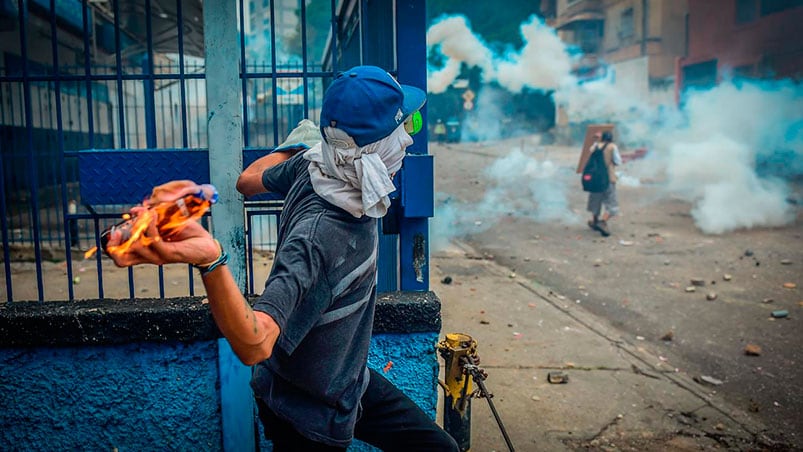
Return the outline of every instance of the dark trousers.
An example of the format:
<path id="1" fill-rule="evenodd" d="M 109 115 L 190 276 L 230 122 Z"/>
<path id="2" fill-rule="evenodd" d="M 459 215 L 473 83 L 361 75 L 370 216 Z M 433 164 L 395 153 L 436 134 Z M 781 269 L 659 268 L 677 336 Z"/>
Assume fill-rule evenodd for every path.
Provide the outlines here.
<path id="1" fill-rule="evenodd" d="M 371 369 L 369 385 L 361 400 L 362 412 L 357 422 L 354 434 L 356 438 L 388 452 L 397 451 L 459 451 L 456 442 L 407 396 L 380 374 Z M 273 442 L 274 452 L 295 451 L 343 451 L 347 449 L 330 446 L 309 440 L 300 434 L 288 423 L 276 417 L 263 401 L 257 398 L 260 418 L 265 429 L 266 437 Z"/>

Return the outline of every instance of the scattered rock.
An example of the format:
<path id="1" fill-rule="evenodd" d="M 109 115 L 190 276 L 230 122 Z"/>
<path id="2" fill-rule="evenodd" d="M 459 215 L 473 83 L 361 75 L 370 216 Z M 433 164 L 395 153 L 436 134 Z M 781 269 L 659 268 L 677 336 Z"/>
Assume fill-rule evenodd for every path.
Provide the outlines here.
<path id="1" fill-rule="evenodd" d="M 547 381 L 552 384 L 563 384 L 568 383 L 568 375 L 562 372 L 558 371 L 548 372 Z"/>
<path id="2" fill-rule="evenodd" d="M 723 276 L 723 280 L 726 281 L 731 281 L 732 279 L 732 275 L 728 274 L 724 274 Z"/>
<path id="3" fill-rule="evenodd" d="M 781 265 L 791 265 L 792 263 L 793 262 L 789 259 L 783 259 L 780 261 Z"/>
<path id="4" fill-rule="evenodd" d="M 774 310 L 776 311 L 772 311 L 771 316 L 774 318 L 784 318 L 788 317 L 789 313 L 787 310 Z"/>
<path id="5" fill-rule="evenodd" d="M 753 251 L 749 249 L 748 249 L 744 252 L 744 256 L 750 257 L 754 255 Z"/>
<path id="6" fill-rule="evenodd" d="M 783 284 L 783 287 L 787 289 L 794 289 L 797 287 L 795 283 L 789 282 Z"/>
<path id="7" fill-rule="evenodd" d="M 661 340 L 666 341 L 672 341 L 674 336 L 674 335 L 673 331 L 667 331 L 661 338 Z"/>
<path id="8" fill-rule="evenodd" d="M 692 278 L 690 281 L 690 283 L 694 286 L 698 286 L 698 287 L 706 285 L 705 284 L 705 280 L 702 278 Z"/>
<path id="9" fill-rule="evenodd" d="M 452 279 L 450 276 L 445 276 L 441 281 L 441 283 L 448 285 L 452 283 L 453 280 Z"/>
<path id="10" fill-rule="evenodd" d="M 710 376 L 704 375 L 693 379 L 699 383 L 704 383 L 716 386 L 722 385 L 723 381 Z"/>
<path id="11" fill-rule="evenodd" d="M 745 355 L 752 356 L 757 356 L 761 355 L 762 350 L 761 347 L 755 344 L 747 344 L 744 349 L 744 351 Z"/>
<path id="12" fill-rule="evenodd" d="M 512 272 L 509 274 L 509 278 L 513 279 L 516 278 L 516 273 L 514 272 Z"/>
<path id="13" fill-rule="evenodd" d="M 708 301 L 712 301 L 717 299 L 718 295 L 714 292 L 710 292 L 706 294 L 706 298 Z"/>
<path id="14" fill-rule="evenodd" d="M 693 286 L 689 286 L 685 288 L 685 292 L 689 293 L 696 292 L 696 288 Z"/>
<path id="15" fill-rule="evenodd" d="M 773 298 L 764 298 L 762 301 L 762 303 L 767 304 L 775 302 Z"/>

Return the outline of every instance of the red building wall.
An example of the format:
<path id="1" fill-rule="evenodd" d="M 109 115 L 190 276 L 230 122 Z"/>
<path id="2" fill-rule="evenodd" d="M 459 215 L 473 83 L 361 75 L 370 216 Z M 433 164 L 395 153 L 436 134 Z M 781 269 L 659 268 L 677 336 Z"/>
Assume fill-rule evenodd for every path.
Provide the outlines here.
<path id="1" fill-rule="evenodd" d="M 803 2 L 792 0 L 754 0 L 754 19 L 744 23 L 737 22 L 737 0 L 689 0 L 688 35 L 688 55 L 680 60 L 680 74 L 686 66 L 716 60 L 717 77 L 720 81 L 722 76 L 735 69 L 746 75 L 777 78 L 791 78 L 799 80 L 803 77 L 803 15 Z M 762 15 L 762 2 L 784 2 L 792 7 L 779 12 Z M 741 4 L 751 5 L 749 1 Z"/>

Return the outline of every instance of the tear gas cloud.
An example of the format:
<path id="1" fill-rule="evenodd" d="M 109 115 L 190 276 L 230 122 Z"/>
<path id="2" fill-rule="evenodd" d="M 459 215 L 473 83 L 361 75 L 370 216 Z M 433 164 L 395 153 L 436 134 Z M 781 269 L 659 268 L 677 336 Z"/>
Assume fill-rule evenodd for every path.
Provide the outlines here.
<path id="1" fill-rule="evenodd" d="M 536 222 L 560 222 L 568 224 L 578 224 L 581 218 L 570 209 L 567 197 L 567 187 L 574 187 L 569 181 L 576 181 L 574 170 L 554 164 L 537 149 L 529 152 L 515 147 L 509 154 L 493 162 L 480 177 L 486 182 L 487 188 L 478 201 L 457 200 L 453 198 L 438 199 L 437 212 L 432 222 L 431 237 L 432 248 L 436 250 L 447 246 L 450 239 L 483 231 L 494 226 L 500 218 L 527 218 Z"/>
<path id="2" fill-rule="evenodd" d="M 638 176 L 656 181 L 661 196 L 679 198 L 689 202 L 694 223 L 705 233 L 719 234 L 743 228 L 783 226 L 795 220 L 797 209 L 788 201 L 791 191 L 790 180 L 803 174 L 803 85 L 789 81 L 730 80 L 710 89 L 686 92 L 682 111 L 672 103 L 658 104 L 615 82 L 615 70 L 610 67 L 606 77 L 581 83 L 569 73 L 577 53 L 560 41 L 553 31 L 534 16 L 520 26 L 524 45 L 519 51 L 510 49 L 498 56 L 471 31 L 467 20 L 460 15 L 438 19 L 426 34 L 430 52 L 441 52 L 443 68 L 429 68 L 428 88 L 431 93 L 443 92 L 460 74 L 461 65 L 482 68 L 484 84 L 477 94 L 477 107 L 465 120 L 480 123 L 483 128 L 504 122 L 497 103 L 483 101 L 486 94 L 493 99 L 492 85 L 516 93 L 525 88 L 551 92 L 556 105 L 566 106 L 571 122 L 615 123 L 617 141 L 626 149 L 644 147 L 650 150 L 646 158 L 628 164 L 626 181 Z M 541 221 L 577 222 L 577 215 L 566 202 L 568 190 L 580 190 L 572 167 L 567 175 L 556 169 L 548 170 L 552 163 L 515 150 L 494 164 L 483 176 L 489 187 L 482 200 L 462 207 L 453 199 L 439 209 L 433 222 L 433 235 L 444 233 L 447 224 L 455 227 L 446 236 L 458 236 L 492 225 L 502 215 L 526 216 Z M 488 128 L 483 136 L 469 137 L 479 140 L 495 140 L 493 128 Z M 573 206 L 579 211 L 585 206 Z"/>

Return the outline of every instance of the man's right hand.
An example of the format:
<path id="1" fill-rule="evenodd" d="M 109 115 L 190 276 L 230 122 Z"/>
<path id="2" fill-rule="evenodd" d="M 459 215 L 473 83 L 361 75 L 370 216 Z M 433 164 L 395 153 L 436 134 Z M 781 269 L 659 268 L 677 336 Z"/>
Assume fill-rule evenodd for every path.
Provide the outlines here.
<path id="1" fill-rule="evenodd" d="M 124 267 L 146 263 L 157 265 L 173 263 L 184 263 L 196 265 L 204 265 L 217 259 L 220 253 L 219 245 L 202 225 L 193 221 L 188 222 L 183 229 L 171 235 L 169 239 L 161 237 L 157 228 L 155 218 L 153 218 L 148 226 L 145 235 L 151 240 L 143 241 L 136 241 L 123 253 L 108 253 L 118 267 Z M 107 247 L 120 246 L 122 239 L 122 232 L 117 230 L 112 232 Z M 136 207 L 131 210 L 132 216 L 143 215 L 147 209 L 143 207 Z"/>

